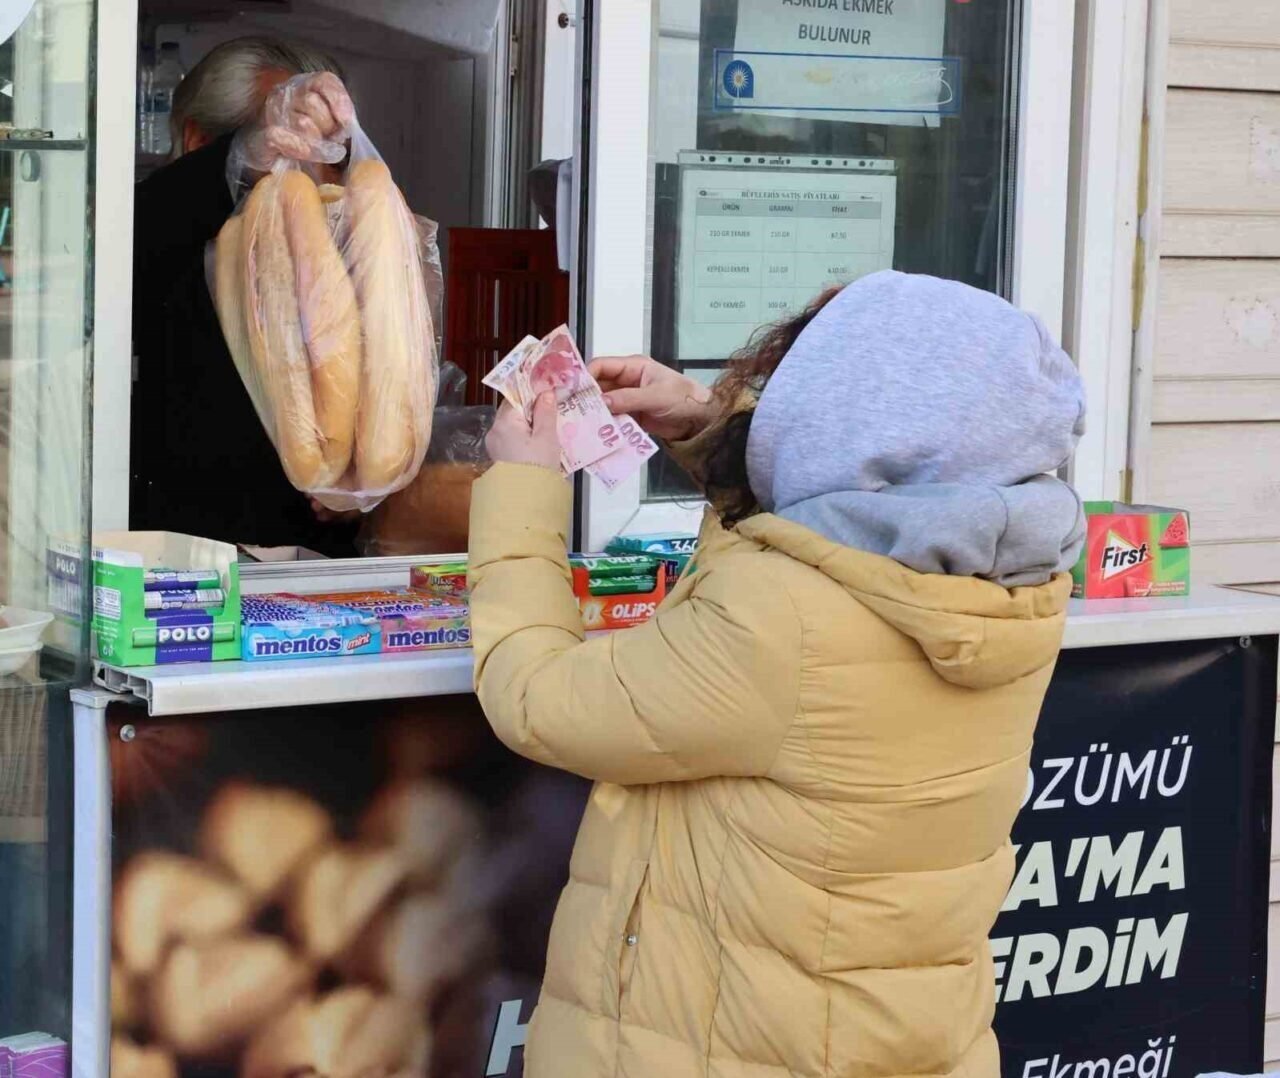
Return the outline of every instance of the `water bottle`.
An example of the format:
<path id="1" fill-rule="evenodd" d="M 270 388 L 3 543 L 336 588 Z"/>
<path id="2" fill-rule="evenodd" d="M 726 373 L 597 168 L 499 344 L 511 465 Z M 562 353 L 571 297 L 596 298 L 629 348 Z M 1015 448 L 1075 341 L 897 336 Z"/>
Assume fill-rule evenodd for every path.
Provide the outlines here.
<path id="1" fill-rule="evenodd" d="M 136 108 L 136 128 L 137 150 L 141 153 L 151 153 L 153 140 L 150 119 L 150 98 L 154 73 L 154 48 L 144 43 L 139 50 L 137 73 Z"/>
<path id="2" fill-rule="evenodd" d="M 170 121 L 174 93 L 184 77 L 185 72 L 180 61 L 178 43 L 165 41 L 161 46 L 151 85 L 149 119 L 151 130 L 151 152 L 160 155 L 169 155 L 173 149 L 170 127 Z"/>

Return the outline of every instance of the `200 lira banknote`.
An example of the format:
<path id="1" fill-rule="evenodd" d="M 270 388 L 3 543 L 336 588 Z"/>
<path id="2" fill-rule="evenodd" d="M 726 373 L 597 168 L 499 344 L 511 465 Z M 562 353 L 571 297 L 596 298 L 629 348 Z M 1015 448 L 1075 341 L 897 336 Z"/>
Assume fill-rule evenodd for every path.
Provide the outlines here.
<path id="1" fill-rule="evenodd" d="M 598 384 L 590 374 L 566 326 L 561 326 L 539 341 L 527 336 L 482 381 L 498 392 L 531 423 L 533 404 L 542 393 L 553 392 L 557 407 L 557 434 L 561 449 L 561 466 L 566 475 L 585 469 L 611 490 L 631 476 L 659 448 L 632 417 L 611 415 Z"/>

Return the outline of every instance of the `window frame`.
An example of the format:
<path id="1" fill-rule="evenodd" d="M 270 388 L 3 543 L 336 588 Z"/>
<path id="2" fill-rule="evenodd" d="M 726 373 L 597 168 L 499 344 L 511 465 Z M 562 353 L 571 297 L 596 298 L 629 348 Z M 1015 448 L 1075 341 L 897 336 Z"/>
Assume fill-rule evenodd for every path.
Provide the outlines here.
<path id="1" fill-rule="evenodd" d="M 579 107 L 586 101 L 582 122 L 590 132 L 585 248 L 580 264 L 585 275 L 585 350 L 594 356 L 643 353 L 646 339 L 647 270 L 653 238 L 649 231 L 651 106 L 654 94 L 652 57 L 657 37 L 660 0 L 611 0 L 591 5 L 579 35 L 579 49 L 590 34 L 593 63 L 589 94 L 579 84 Z M 1023 0 L 1019 13 L 1020 48 L 1016 70 L 1018 124 L 1015 141 L 1014 242 L 1009 294 L 1012 301 L 1037 314 L 1056 337 L 1063 332 L 1066 272 L 1075 0 Z M 597 550 L 615 535 L 672 531 L 697 533 L 705 506 L 689 501 L 644 501 L 640 474 L 610 493 L 588 476 L 581 483 L 577 533 L 584 548 Z"/>

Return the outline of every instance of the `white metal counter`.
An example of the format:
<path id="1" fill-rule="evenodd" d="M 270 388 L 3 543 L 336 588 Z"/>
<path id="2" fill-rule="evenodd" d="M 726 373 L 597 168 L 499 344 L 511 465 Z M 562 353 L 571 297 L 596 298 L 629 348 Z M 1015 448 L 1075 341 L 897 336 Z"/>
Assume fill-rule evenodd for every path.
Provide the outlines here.
<path id="1" fill-rule="evenodd" d="M 76 817 L 74 890 L 73 1065 L 75 1078 L 98 1078 L 107 1072 L 110 1034 L 109 963 L 111 884 L 110 856 L 111 817 L 107 709 L 111 704 L 133 700 L 155 717 L 470 693 L 474 661 L 470 649 L 400 655 L 253 663 L 229 662 L 120 669 L 99 665 L 94 677 L 102 687 L 74 692 Z M 1066 648 L 1120 647 L 1150 643 L 1280 636 L 1280 597 L 1205 587 L 1188 599 L 1073 602 L 1064 639 Z"/>
<path id="2" fill-rule="evenodd" d="M 468 693 L 472 686 L 472 652 L 468 649 L 381 656 L 247 663 L 230 662 L 125 668 L 96 665 L 95 681 L 104 688 L 145 702 L 152 716 L 177 715 Z M 1187 599 L 1072 601 L 1064 643 L 1069 649 L 1248 636 L 1280 635 L 1280 597 L 1220 588 L 1203 588 Z"/>

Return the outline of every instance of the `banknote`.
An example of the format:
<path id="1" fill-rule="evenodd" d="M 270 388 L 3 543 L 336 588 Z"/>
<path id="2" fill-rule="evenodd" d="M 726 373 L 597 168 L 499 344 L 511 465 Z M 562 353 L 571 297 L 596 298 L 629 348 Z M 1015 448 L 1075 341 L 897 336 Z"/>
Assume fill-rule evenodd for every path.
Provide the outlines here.
<path id="1" fill-rule="evenodd" d="M 620 446 L 607 456 L 588 466 L 586 470 L 609 490 L 613 490 L 632 475 L 651 457 L 657 453 L 658 447 L 630 416 L 614 416 L 620 440 Z"/>
<path id="2" fill-rule="evenodd" d="M 528 415 L 524 402 L 520 397 L 516 382 L 516 373 L 524 357 L 541 344 L 540 340 L 531 336 L 527 336 L 482 379 L 483 384 L 497 391 L 514 407 Z"/>
<path id="3" fill-rule="evenodd" d="M 631 417 L 611 414 L 599 387 L 590 374 L 567 327 L 561 326 L 539 341 L 528 336 L 483 379 L 531 422 L 533 406 L 539 395 L 550 391 L 555 394 L 557 413 L 557 434 L 561 449 L 561 469 L 568 475 L 585 468 L 612 490 L 657 451 L 657 446 Z"/>

